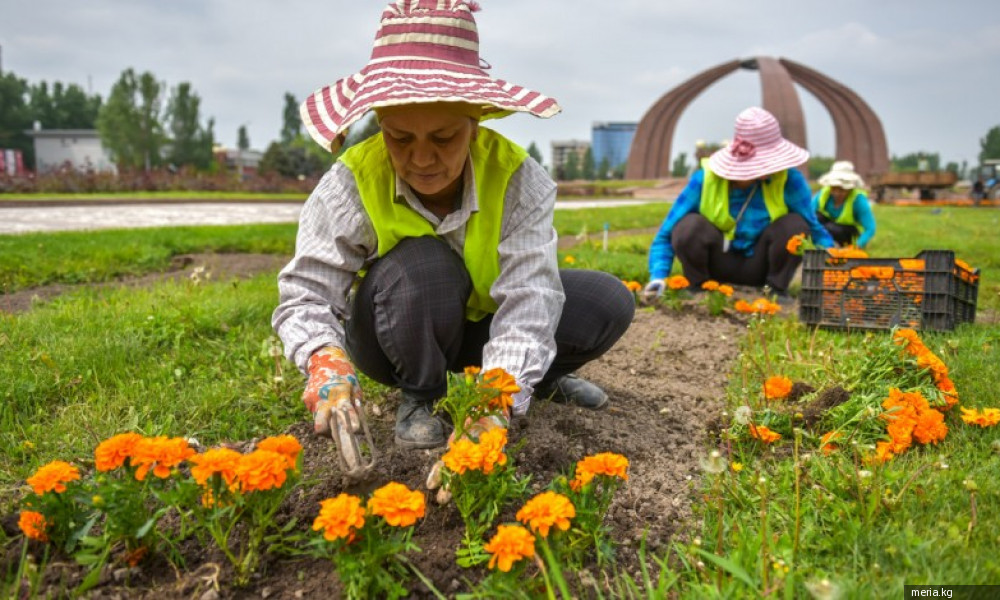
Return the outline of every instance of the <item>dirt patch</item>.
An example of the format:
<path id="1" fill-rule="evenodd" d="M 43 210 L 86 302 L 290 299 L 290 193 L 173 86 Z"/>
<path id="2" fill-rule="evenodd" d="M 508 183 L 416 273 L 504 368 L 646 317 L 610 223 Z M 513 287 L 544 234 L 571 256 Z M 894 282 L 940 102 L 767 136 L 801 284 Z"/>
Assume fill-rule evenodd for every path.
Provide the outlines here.
<path id="1" fill-rule="evenodd" d="M 0 294 L 0 312 L 15 313 L 28 311 L 38 303 L 47 302 L 61 295 L 81 289 L 132 287 L 145 287 L 166 281 L 176 281 L 192 277 L 197 269 L 200 277 L 209 277 L 214 280 L 225 280 L 235 278 L 248 278 L 260 273 L 272 270 L 276 271 L 289 262 L 291 257 L 267 254 L 233 253 L 204 253 L 200 254 L 183 254 L 172 257 L 170 266 L 166 271 L 152 273 L 137 277 L 124 277 L 107 283 L 55 284 L 36 287 L 8 294 Z"/>
<path id="2" fill-rule="evenodd" d="M 511 425 L 511 442 L 525 441 L 521 451 L 513 457 L 520 475 L 530 475 L 536 492 L 587 454 L 609 451 L 623 454 L 630 459 L 630 479 L 614 499 L 607 518 L 617 550 L 617 567 L 635 576 L 638 572 L 638 542 L 645 533 L 651 553 L 662 556 L 672 539 L 690 534 L 700 457 L 707 452 L 706 424 L 719 415 L 727 379 L 745 324 L 735 317 L 710 317 L 697 305 L 681 313 L 666 310 L 640 309 L 624 338 L 602 358 L 582 368 L 581 375 L 602 386 L 612 398 L 609 409 L 593 412 L 543 401 L 534 402 L 528 416 Z M 319 560 L 274 557 L 248 589 L 235 590 L 227 586 L 230 571 L 217 552 L 192 545 L 184 549 L 187 567 L 179 573 L 156 561 L 129 572 L 110 569 L 90 598 L 291 598 L 340 597 L 340 585 L 330 564 Z M 277 520 L 283 524 L 296 517 L 298 530 L 306 530 L 318 511 L 319 501 L 344 491 L 363 495 L 390 481 L 399 481 L 415 489 L 423 489 L 426 472 L 442 451 L 400 450 L 391 442 L 398 393 L 392 393 L 382 410 L 369 409 L 370 424 L 381 456 L 372 479 L 364 484 L 344 486 L 330 440 L 311 435 L 311 426 L 304 421 L 290 430 L 304 445 L 304 480 L 316 483 L 302 489 Z M 426 517 L 417 526 L 413 540 L 424 550 L 411 559 L 447 597 L 467 590 L 485 574 L 482 570 L 457 567 L 454 555 L 461 539 L 462 523 L 453 505 L 438 506 L 430 500 Z M 82 572 L 64 562 L 52 584 L 61 586 L 78 579 Z M 414 586 L 414 597 L 431 597 L 421 583 Z M 213 581 L 220 583 L 220 592 L 211 591 Z M 504 514 L 500 521 L 513 521 L 513 514 Z"/>

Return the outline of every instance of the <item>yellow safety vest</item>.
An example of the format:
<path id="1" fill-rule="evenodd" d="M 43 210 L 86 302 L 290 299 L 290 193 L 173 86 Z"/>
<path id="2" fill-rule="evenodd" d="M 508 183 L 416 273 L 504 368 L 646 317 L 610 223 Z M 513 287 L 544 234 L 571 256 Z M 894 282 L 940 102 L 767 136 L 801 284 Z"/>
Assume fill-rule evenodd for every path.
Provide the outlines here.
<path id="1" fill-rule="evenodd" d="M 855 221 L 854 214 L 854 204 L 855 198 L 860 194 L 860 189 L 854 189 L 850 191 L 845 200 L 840 214 L 835 220 L 831 215 L 826 208 L 831 192 L 831 188 L 828 186 L 821 188 L 818 204 L 818 211 L 837 224 L 857 227 L 859 231 L 863 232 L 863 227 Z"/>
<path id="2" fill-rule="evenodd" d="M 730 213 L 729 190 L 729 181 L 717 175 L 708 168 L 708 158 L 701 161 L 704 175 L 699 212 L 721 231 L 726 239 L 732 240 L 735 236 L 736 222 Z M 784 189 L 788 174 L 786 170 L 770 175 L 761 185 L 765 205 L 772 222 L 789 212 L 784 199 Z"/>
<path id="3" fill-rule="evenodd" d="M 497 305 L 489 293 L 500 272 L 498 250 L 505 195 L 510 178 L 528 155 L 525 150 L 494 131 L 480 127 L 476 139 L 469 147 L 476 184 L 478 211 L 471 214 L 466 226 L 463 258 L 474 288 L 467 302 L 466 318 L 475 322 L 497 311 Z M 378 241 L 377 255 L 383 256 L 405 238 L 429 236 L 438 237 L 431 223 L 404 202 L 396 202 L 395 175 L 382 134 L 377 134 L 350 148 L 339 158 L 354 174 L 364 208 L 372 222 Z"/>

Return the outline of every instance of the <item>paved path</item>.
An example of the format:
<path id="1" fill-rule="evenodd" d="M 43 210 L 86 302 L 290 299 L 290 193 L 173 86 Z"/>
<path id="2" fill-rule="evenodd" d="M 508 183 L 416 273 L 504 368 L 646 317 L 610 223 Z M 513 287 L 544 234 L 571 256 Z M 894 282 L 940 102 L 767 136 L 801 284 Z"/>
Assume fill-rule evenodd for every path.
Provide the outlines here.
<path id="1" fill-rule="evenodd" d="M 230 203 L 146 203 L 106 205 L 34 207 L 4 207 L 0 202 L 0 234 L 56 231 L 191 225 L 218 225 L 297 222 L 302 204 L 296 203 L 234 202 Z M 571 209 L 644 204 L 650 200 L 595 200 L 557 201 L 557 209 Z"/>

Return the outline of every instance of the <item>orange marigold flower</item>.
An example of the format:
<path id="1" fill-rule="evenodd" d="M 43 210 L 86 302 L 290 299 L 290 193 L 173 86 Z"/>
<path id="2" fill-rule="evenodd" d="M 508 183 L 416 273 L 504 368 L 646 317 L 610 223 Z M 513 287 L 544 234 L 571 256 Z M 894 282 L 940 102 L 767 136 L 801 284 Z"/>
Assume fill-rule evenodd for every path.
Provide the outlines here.
<path id="1" fill-rule="evenodd" d="M 888 442 L 881 441 L 876 443 L 876 453 L 872 460 L 875 462 L 882 463 L 887 462 L 893 458 L 895 454 L 892 451 L 892 445 Z"/>
<path id="2" fill-rule="evenodd" d="M 515 378 L 503 369 L 498 367 L 489 370 L 483 373 L 481 388 L 496 390 L 498 393 L 497 397 L 490 400 L 489 407 L 495 410 L 505 410 L 513 405 L 513 395 L 519 392 L 520 388 Z"/>
<path id="3" fill-rule="evenodd" d="M 628 281 L 622 280 L 623 284 L 626 286 L 629 291 L 633 292 L 637 292 L 643 289 L 642 284 L 637 281 Z"/>
<path id="4" fill-rule="evenodd" d="M 497 568 L 504 572 L 510 572 L 514 562 L 534 556 L 534 547 L 535 537 L 526 529 L 517 525 L 499 525 L 496 533 L 490 541 L 484 546 L 484 550 L 492 555 L 488 564 L 488 568 Z"/>
<path id="5" fill-rule="evenodd" d="M 531 530 L 543 537 L 548 537 L 550 528 L 554 526 L 563 531 L 567 530 L 570 525 L 570 520 L 576 516 L 575 507 L 567 497 L 551 491 L 546 491 L 529 500 L 516 514 L 516 519 L 529 526 Z"/>
<path id="6" fill-rule="evenodd" d="M 741 299 L 736 301 L 734 305 L 735 310 L 742 313 L 751 313 L 755 312 L 753 306 L 752 306 L 744 300 Z"/>
<path id="7" fill-rule="evenodd" d="M 479 453 L 481 458 L 482 470 L 484 474 L 490 474 L 496 466 L 506 465 L 507 457 L 504 450 L 508 440 L 507 429 L 498 427 L 482 433 L 479 439 Z"/>
<path id="8" fill-rule="evenodd" d="M 759 314 L 773 315 L 778 313 L 782 309 L 779 304 L 771 302 L 764 298 L 758 298 L 751 303 L 751 307 L 753 311 Z"/>
<path id="9" fill-rule="evenodd" d="M 824 455 L 828 455 L 839 449 L 839 445 L 832 443 L 836 440 L 840 439 L 843 435 L 838 431 L 830 431 L 822 436 L 820 444 L 821 444 L 821 450 Z"/>
<path id="10" fill-rule="evenodd" d="M 43 542 L 49 541 L 46 533 L 47 523 L 43 515 L 39 512 L 26 510 L 20 512 L 18 524 L 19 527 L 26 537 Z"/>
<path id="11" fill-rule="evenodd" d="M 226 485 L 231 487 L 236 481 L 236 470 L 242 454 L 233 449 L 223 448 L 216 448 L 191 456 L 188 462 L 192 463 L 191 474 L 194 480 L 200 485 L 205 485 L 212 476 L 217 473 L 221 476 Z"/>
<path id="12" fill-rule="evenodd" d="M 717 281 L 712 280 L 708 280 L 702 284 L 701 288 L 708 291 L 714 291 L 719 289 L 720 285 Z"/>
<path id="13" fill-rule="evenodd" d="M 570 486 L 577 491 L 590 482 L 595 475 L 603 475 L 611 477 L 618 477 L 624 480 L 628 479 L 628 470 L 629 462 L 627 458 L 619 454 L 607 452 L 586 457 L 578 462 L 576 466 L 576 472 L 574 481 Z"/>
<path id="14" fill-rule="evenodd" d="M 356 530 L 360 530 L 365 525 L 365 512 L 359 497 L 342 493 L 335 498 L 328 498 L 320 502 L 321 509 L 312 526 L 313 531 L 322 531 L 324 539 L 331 541 L 344 538 L 349 542 L 354 540 Z"/>
<path id="15" fill-rule="evenodd" d="M 765 426 L 757 426 L 753 424 L 749 424 L 749 431 L 751 436 L 765 443 L 772 443 L 782 438 L 782 435 L 771 430 Z"/>
<path id="16" fill-rule="evenodd" d="M 368 501 L 367 508 L 369 513 L 383 517 L 390 526 L 404 527 L 412 525 L 420 518 L 424 517 L 426 508 L 424 494 L 418 491 L 413 491 L 403 484 L 396 482 L 391 482 L 376 490 Z"/>
<path id="17" fill-rule="evenodd" d="M 466 366 L 464 369 L 464 374 L 466 383 L 473 383 L 475 379 L 475 376 L 481 372 L 481 368 L 477 366 Z"/>
<path id="18" fill-rule="evenodd" d="M 984 428 L 996 425 L 1000 422 L 1000 409 L 996 408 L 986 408 L 981 411 L 977 409 L 969 409 L 961 407 L 962 416 L 961 417 L 964 422 L 971 425 L 976 425 Z"/>
<path id="19" fill-rule="evenodd" d="M 668 278 L 666 282 L 667 286 L 670 290 L 680 290 L 688 288 L 691 285 L 688 279 L 682 275 L 676 275 Z"/>
<path id="20" fill-rule="evenodd" d="M 266 438 L 260 441 L 256 447 L 260 450 L 269 450 L 280 453 L 287 458 L 289 468 L 296 468 L 298 457 L 302 450 L 302 445 L 294 436 L 288 435 L 279 435 Z"/>
<path id="21" fill-rule="evenodd" d="M 787 398 L 791 392 L 793 387 L 793 383 L 788 377 L 782 376 L 772 376 L 765 381 L 764 386 L 764 393 L 766 398 L 778 400 Z"/>
<path id="22" fill-rule="evenodd" d="M 282 487 L 286 481 L 288 468 L 287 458 L 283 455 L 273 451 L 259 449 L 241 456 L 236 467 L 236 473 L 239 489 L 244 492 L 255 491 L 265 491 Z"/>
<path id="23" fill-rule="evenodd" d="M 942 392 L 946 405 L 944 410 L 948 410 L 959 402 L 959 396 L 954 384 L 949 377 L 946 376 L 941 378 L 941 380 L 936 383 L 936 387 Z"/>
<path id="24" fill-rule="evenodd" d="M 173 468 L 195 454 L 194 450 L 190 447 L 185 439 L 177 437 L 173 438 L 168 438 L 164 436 L 150 438 L 143 438 L 136 443 L 130 461 L 133 466 L 137 467 L 135 478 L 140 481 L 144 480 L 151 468 L 155 476 L 162 479 L 169 476 Z"/>
<path id="25" fill-rule="evenodd" d="M 868 258 L 867 252 L 854 247 L 849 246 L 842 248 L 830 248 L 826 251 L 832 256 L 838 258 Z"/>
<path id="26" fill-rule="evenodd" d="M 141 434 L 133 433 L 125 433 L 116 435 L 101 442 L 95 450 L 95 467 L 98 471 L 105 472 L 120 468 L 131 455 L 135 446 L 142 438 Z"/>
<path id="27" fill-rule="evenodd" d="M 791 254 L 797 255 L 801 254 L 802 246 L 804 239 L 804 234 L 798 234 L 791 237 L 786 244 L 786 250 Z"/>
<path id="28" fill-rule="evenodd" d="M 944 415 L 940 412 L 936 410 L 929 410 L 921 413 L 913 429 L 912 437 L 922 444 L 935 444 L 945 438 L 948 432 L 948 428 L 944 421 Z"/>
<path id="29" fill-rule="evenodd" d="M 66 490 L 66 483 L 80 479 L 80 474 L 77 467 L 67 462 L 57 460 L 49 463 L 38 469 L 35 474 L 26 480 L 36 494 L 41 495 L 50 491 L 61 493 Z"/>
<path id="30" fill-rule="evenodd" d="M 482 465 L 482 453 L 479 445 L 466 438 L 462 438 L 453 441 L 448 451 L 443 455 L 441 459 L 447 468 L 451 471 L 459 475 L 463 474 L 468 470 L 479 470 Z"/>
<path id="31" fill-rule="evenodd" d="M 734 292 L 734 288 L 729 285 L 723 284 L 718 287 L 717 291 L 727 297 L 731 297 Z"/>

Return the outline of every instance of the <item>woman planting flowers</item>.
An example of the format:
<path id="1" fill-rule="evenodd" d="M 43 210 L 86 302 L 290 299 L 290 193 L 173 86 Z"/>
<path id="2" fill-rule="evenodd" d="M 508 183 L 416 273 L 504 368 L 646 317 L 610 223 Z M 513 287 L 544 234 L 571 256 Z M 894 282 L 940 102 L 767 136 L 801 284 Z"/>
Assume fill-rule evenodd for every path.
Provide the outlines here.
<path id="1" fill-rule="evenodd" d="M 511 411 L 524 415 L 533 396 L 597 410 L 609 402 L 605 392 L 572 373 L 609 350 L 630 325 L 636 305 L 631 293 L 612 275 L 579 269 L 560 270 L 552 221 L 556 187 L 550 176 L 520 147 L 480 122 L 521 111 L 546 119 L 561 111 L 554 99 L 489 76 L 480 63 L 474 1 L 461 0 L 397 0 L 383 11 L 370 62 L 358 73 L 310 94 L 300 112 L 309 135 L 327 151 L 339 151 L 351 125 L 373 110 L 382 132 L 348 149 L 318 185 L 301 213 L 296 255 L 279 276 L 280 303 L 271 320 L 289 358 L 310 378 L 302 398 L 313 415 L 315 432 L 348 438 L 337 442 L 350 468 L 360 463 L 352 436 L 360 432 L 361 393 L 356 368 L 378 382 L 402 389 L 402 400 L 396 411 L 395 444 L 405 448 L 437 448 L 447 443 L 450 425 L 435 414 L 435 406 L 447 393 L 447 374 L 471 365 L 505 369 L 519 386 Z M 360 278 L 352 303 L 347 294 Z"/>

